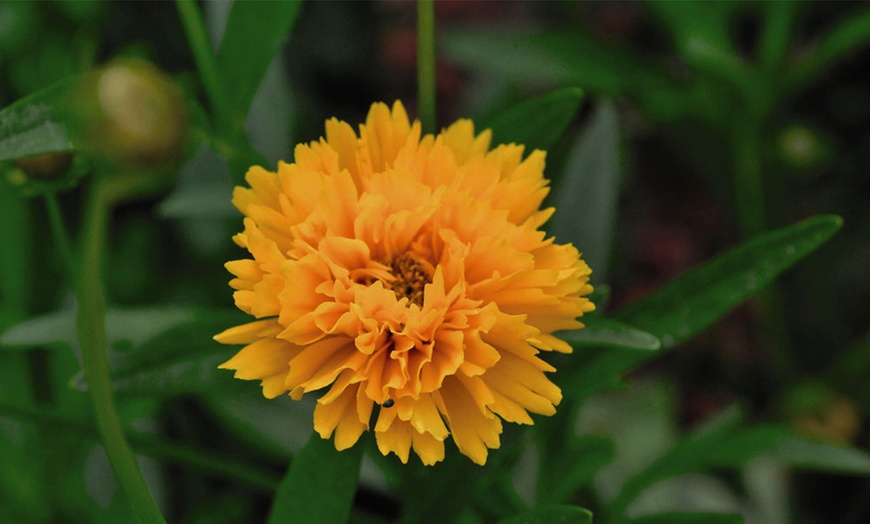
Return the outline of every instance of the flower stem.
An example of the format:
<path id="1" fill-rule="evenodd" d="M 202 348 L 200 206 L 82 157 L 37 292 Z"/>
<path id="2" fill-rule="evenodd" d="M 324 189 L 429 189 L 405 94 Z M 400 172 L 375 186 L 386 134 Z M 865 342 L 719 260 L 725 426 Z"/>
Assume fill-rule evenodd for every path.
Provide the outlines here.
<path id="1" fill-rule="evenodd" d="M 177 0 L 176 5 L 201 78 L 217 121 L 217 126 L 223 136 L 233 136 L 233 128 L 232 107 L 217 66 L 215 53 L 210 43 L 201 12 L 194 0 Z"/>
<path id="2" fill-rule="evenodd" d="M 737 213 L 745 237 L 749 238 L 763 231 L 766 227 L 764 191 L 761 164 L 761 131 L 759 125 L 747 124 L 733 131 L 735 196 Z"/>
<path id="3" fill-rule="evenodd" d="M 85 212 L 75 286 L 78 303 L 77 314 L 78 339 L 82 349 L 84 373 L 95 414 L 96 423 L 109 459 L 118 480 L 139 522 L 146 523 L 165 523 L 164 519 L 151 494 L 123 432 L 115 404 L 108 360 L 105 327 L 105 292 L 103 284 L 103 261 L 107 224 L 111 201 L 106 189 L 105 178 L 95 172 Z"/>
<path id="4" fill-rule="evenodd" d="M 53 236 L 64 267 L 68 275 L 72 275 L 74 266 L 74 261 L 73 252 L 69 235 L 66 229 L 56 194 L 52 192 L 45 193 L 45 203 Z"/>
<path id="5" fill-rule="evenodd" d="M 418 101 L 420 118 L 422 125 L 423 133 L 434 133 L 436 128 L 436 103 L 435 40 L 434 0 L 417 0 L 417 59 L 418 81 Z"/>
<path id="6" fill-rule="evenodd" d="M 280 479 L 270 472 L 250 465 L 232 456 L 215 454 L 196 447 L 164 440 L 151 435 L 131 433 L 127 436 L 132 447 L 142 454 L 158 459 L 170 461 L 208 473 L 220 475 L 226 478 L 267 493 L 274 493 Z M 9 418 L 31 422 L 43 428 L 51 428 L 65 435 L 75 434 L 87 439 L 100 440 L 97 431 L 92 426 L 45 409 L 35 409 L 18 406 L 0 401 L 0 418 Z"/>
<path id="7" fill-rule="evenodd" d="M 761 121 L 750 118 L 745 118 L 741 120 L 746 123 L 735 130 L 733 140 L 735 193 L 736 207 L 744 238 L 750 238 L 764 231 L 768 226 L 767 209 L 761 160 L 762 128 Z M 789 384 L 794 379 L 796 368 L 791 350 L 780 288 L 775 283 L 759 295 L 758 302 L 763 320 L 765 341 L 771 354 L 778 378 L 784 384 Z"/>

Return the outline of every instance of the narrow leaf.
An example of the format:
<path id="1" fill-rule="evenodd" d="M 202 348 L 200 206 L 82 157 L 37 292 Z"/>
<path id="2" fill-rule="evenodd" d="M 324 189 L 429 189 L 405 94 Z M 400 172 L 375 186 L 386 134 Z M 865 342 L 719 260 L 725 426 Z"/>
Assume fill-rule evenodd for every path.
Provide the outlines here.
<path id="1" fill-rule="evenodd" d="M 658 337 L 664 348 L 671 347 L 691 337 L 710 325 L 739 303 L 762 289 L 778 275 L 823 244 L 842 226 L 842 220 L 836 216 L 820 216 L 807 219 L 788 227 L 764 233 L 746 243 L 679 277 L 664 288 L 640 300 L 618 314 L 618 318 Z"/>
<path id="2" fill-rule="evenodd" d="M 137 346 L 164 331 L 194 319 L 197 314 L 192 309 L 166 307 L 160 308 L 113 309 L 106 313 L 106 328 L 108 344 L 115 345 L 122 342 L 130 346 Z M 4 332 L 0 338 L 0 344 L 12 346 L 26 346 L 43 345 L 58 342 L 70 343 L 76 340 L 75 321 L 75 311 L 70 309 L 39 316 L 21 323 Z"/>
<path id="3" fill-rule="evenodd" d="M 501 113 L 481 128 L 491 128 L 493 135 L 493 144 L 517 143 L 526 145 L 526 154 L 536 149 L 547 151 L 557 142 L 576 114 L 583 97 L 583 90 L 576 88 L 562 88 L 545 95 L 526 101 Z"/>
<path id="4" fill-rule="evenodd" d="M 792 467 L 809 470 L 862 475 L 870 475 L 870 455 L 860 450 L 819 442 L 800 435 L 785 426 L 763 425 L 739 429 L 741 418 L 740 412 L 732 408 L 680 441 L 648 467 L 625 483 L 622 491 L 613 503 L 611 509 L 616 514 L 620 514 L 645 489 L 662 480 L 687 473 L 705 471 L 713 467 L 742 469 L 748 461 L 761 458 L 775 460 Z"/>
<path id="5" fill-rule="evenodd" d="M 575 506 L 563 506 L 559 505 L 535 509 L 526 513 L 505 519 L 499 520 L 500 524 L 592 524 L 592 513 L 588 510 Z"/>
<path id="6" fill-rule="evenodd" d="M 32 245 L 35 239 L 32 214 L 29 209 L 26 201 L 12 191 L 6 181 L 0 179 L 0 221 L 3 225 L 3 249 L 0 249 L 0 266 L 3 270 L 0 274 L 0 333 L 25 315 L 32 290 L 32 277 L 25 276 L 33 274 L 29 271 L 35 254 Z M 0 335 L 0 345 L 4 343 Z"/>
<path id="7" fill-rule="evenodd" d="M 706 70 L 725 77 L 738 76 L 745 73 L 739 69 L 742 65 L 738 53 L 735 52 L 729 32 L 735 4 L 726 2 L 679 2 L 656 0 L 644 4 L 661 22 L 670 32 L 680 53 L 687 62 L 702 70 Z"/>
<path id="8" fill-rule="evenodd" d="M 672 120 L 692 109 L 696 100 L 689 100 L 668 77 L 664 69 L 651 66 L 649 61 L 627 49 L 602 43 L 578 31 L 566 32 L 549 31 L 537 34 L 520 34 L 512 32 L 474 28 L 445 33 L 439 41 L 443 54 L 448 58 L 477 72 L 484 72 L 530 85 L 572 85 L 599 96 L 632 95 L 638 98 L 648 113 L 657 118 Z"/>
<path id="9" fill-rule="evenodd" d="M 642 350 L 656 350 L 660 348 L 660 341 L 655 336 L 614 319 L 608 318 L 593 314 L 582 318 L 585 328 L 578 330 L 562 332 L 556 334 L 575 348 L 582 347 L 612 347 Z"/>
<path id="10" fill-rule="evenodd" d="M 170 396 L 216 390 L 230 390 L 243 385 L 232 379 L 232 374 L 219 371 L 218 366 L 230 358 L 240 348 L 221 345 L 213 340 L 212 336 L 238 321 L 239 315 L 234 311 L 190 311 L 186 321 L 173 324 L 164 323 L 162 329 L 140 341 L 134 341 L 132 347 L 118 355 L 118 363 L 113 374 L 115 388 L 118 393 L 131 395 Z M 131 322 L 126 325 L 135 326 Z"/>
<path id="11" fill-rule="evenodd" d="M 8 349 L 28 349 L 34 346 L 42 346 L 58 342 L 70 343 L 75 340 L 75 320 L 73 310 L 61 311 L 35 317 L 15 325 L 0 335 L 0 344 Z"/>
<path id="12" fill-rule="evenodd" d="M 227 84 L 234 112 L 238 115 L 245 115 L 262 80 L 277 51 L 288 36 L 297 16 L 301 4 L 301 0 L 265 2 L 234 1 L 230 11 L 217 59 L 217 63 L 222 77 Z"/>
<path id="13" fill-rule="evenodd" d="M 818 42 L 811 48 L 811 52 L 801 58 L 786 74 L 783 84 L 793 91 L 805 88 L 806 84 L 818 78 L 821 71 L 832 66 L 854 51 L 862 46 L 866 46 L 870 35 L 870 8 L 863 6 L 861 10 L 856 10 L 838 20 L 835 26 L 828 30 L 818 38 Z"/>
<path id="14" fill-rule="evenodd" d="M 741 515 L 722 513 L 660 513 L 662 514 L 651 515 L 635 518 L 627 521 L 627 524 L 741 524 L 745 521 Z"/>
<path id="15" fill-rule="evenodd" d="M 14 159 L 27 156 L 53 152 L 70 151 L 76 147 L 70 128 L 68 111 L 72 89 L 77 83 L 73 80 L 64 80 L 19 100 L 0 111 L 0 160 Z"/>
<path id="16" fill-rule="evenodd" d="M 597 107 L 585 132 L 578 138 L 571 151 L 565 173 L 553 200 L 553 204 L 557 210 L 548 229 L 561 242 L 571 242 L 584 253 L 584 258 L 593 271 L 592 276 L 593 283 L 606 281 L 608 262 L 615 230 L 618 195 L 621 178 L 619 154 L 619 131 L 616 110 L 612 103 L 604 102 Z"/>
<path id="17" fill-rule="evenodd" d="M 741 468 L 748 460 L 760 457 L 770 458 L 796 468 L 808 470 L 864 475 L 870 474 L 870 455 L 861 450 L 818 441 L 801 435 L 787 426 L 763 425 L 743 430 L 726 441 L 708 459 L 713 466 Z"/>
<path id="18" fill-rule="evenodd" d="M 623 346 L 618 350 L 609 347 L 603 348 L 587 348 L 579 347 L 571 357 L 569 365 L 560 367 L 560 373 L 556 375 L 555 379 L 562 388 L 565 399 L 575 402 L 594 394 L 604 391 L 619 389 L 623 384 L 622 376 L 626 371 L 651 358 L 659 353 L 648 349 L 633 349 Z"/>
<path id="19" fill-rule="evenodd" d="M 550 462 L 545 472 L 539 476 L 537 499 L 539 504 L 568 502 L 575 493 L 584 486 L 589 485 L 600 468 L 608 463 L 613 459 L 615 452 L 613 442 L 607 438 L 588 436 L 572 436 Z"/>
<path id="20" fill-rule="evenodd" d="M 285 476 L 278 487 L 268 519 L 268 524 L 280 524 L 292 522 L 315 522 L 321 524 L 342 524 L 348 522 L 358 481 L 363 450 L 363 446 L 359 443 L 349 449 L 340 452 L 335 449 L 333 441 L 322 439 L 317 433 L 313 433 L 307 444 L 294 458 Z"/>
<path id="21" fill-rule="evenodd" d="M 645 489 L 659 481 L 687 473 L 705 470 L 709 462 L 709 457 L 716 454 L 720 446 L 737 430 L 742 418 L 741 414 L 737 409 L 728 410 L 678 442 L 663 455 L 646 468 L 626 482 L 617 498 L 611 504 L 612 514 L 622 514 L 629 504 Z"/>

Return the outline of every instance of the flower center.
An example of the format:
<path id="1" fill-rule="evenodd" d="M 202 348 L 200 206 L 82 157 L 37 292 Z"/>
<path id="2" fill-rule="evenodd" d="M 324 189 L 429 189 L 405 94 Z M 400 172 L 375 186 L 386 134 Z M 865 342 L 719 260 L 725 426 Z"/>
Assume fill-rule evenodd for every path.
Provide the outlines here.
<path id="1" fill-rule="evenodd" d="M 399 299 L 406 297 L 410 302 L 422 307 L 423 303 L 425 285 L 432 282 L 432 277 L 435 269 L 431 263 L 412 252 L 407 252 L 393 261 L 391 265 L 393 275 L 396 279 L 390 283 L 390 289 L 396 294 Z"/>

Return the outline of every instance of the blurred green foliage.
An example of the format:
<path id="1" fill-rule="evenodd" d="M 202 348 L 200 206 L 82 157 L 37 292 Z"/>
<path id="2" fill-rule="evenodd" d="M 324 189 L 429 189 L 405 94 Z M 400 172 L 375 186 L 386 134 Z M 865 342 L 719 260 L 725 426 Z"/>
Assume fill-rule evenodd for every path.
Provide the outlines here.
<path id="1" fill-rule="evenodd" d="M 232 185 L 242 183 L 247 166 L 291 159 L 293 143 L 318 138 L 327 116 L 358 122 L 372 101 L 402 98 L 414 114 L 414 11 L 411 2 L 193 2 L 161 3 L 56 1 L 0 3 L 0 322 L 0 522 L 128 522 L 134 517 L 103 449 L 88 396 L 76 330 L 71 259 L 82 256 L 89 190 L 105 179 L 110 202 L 103 282 L 108 295 L 105 329 L 112 384 L 123 427 L 162 514 L 171 522 L 367 522 L 858 523 L 870 519 L 866 493 L 870 439 L 862 423 L 870 407 L 870 336 L 867 325 L 870 142 L 870 77 L 864 65 L 870 52 L 870 9 L 860 4 L 828 2 L 438 2 L 439 125 L 468 115 L 497 139 L 548 150 L 549 202 L 558 209 L 548 228 L 558 239 L 576 243 L 595 271 L 598 309 L 585 330 L 564 334 L 576 353 L 552 357 L 565 398 L 557 414 L 528 428 L 506 427 L 502 446 L 482 469 L 449 448 L 445 462 L 430 468 L 381 456 L 368 441 L 340 454 L 311 433 L 312 402 L 265 401 L 256 387 L 215 368 L 234 351 L 212 342 L 211 335 L 243 320 L 233 307 L 222 263 L 239 255 L 230 238 L 241 223 L 229 203 Z M 156 64 L 179 103 L 164 105 L 185 125 L 173 152 L 154 164 L 116 153 L 120 146 L 91 138 L 101 98 L 84 98 L 113 64 Z M 46 180 L 19 158 L 57 152 L 72 154 Z M 148 98 L 136 90 L 122 110 Z"/>

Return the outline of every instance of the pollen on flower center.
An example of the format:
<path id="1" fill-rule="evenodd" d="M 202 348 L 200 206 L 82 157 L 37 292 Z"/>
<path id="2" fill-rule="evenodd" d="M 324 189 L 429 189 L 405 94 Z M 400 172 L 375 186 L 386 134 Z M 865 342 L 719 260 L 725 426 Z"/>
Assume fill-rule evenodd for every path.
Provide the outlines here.
<path id="1" fill-rule="evenodd" d="M 389 283 L 391 289 L 399 299 L 406 297 L 410 302 L 422 307 L 425 285 L 431 283 L 434 272 L 434 268 L 431 263 L 412 252 L 407 252 L 392 262 L 391 267 L 395 280 Z"/>

